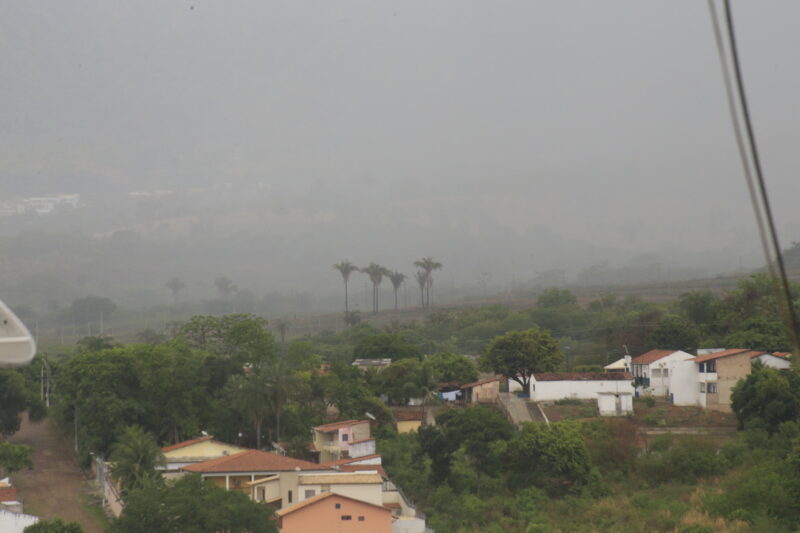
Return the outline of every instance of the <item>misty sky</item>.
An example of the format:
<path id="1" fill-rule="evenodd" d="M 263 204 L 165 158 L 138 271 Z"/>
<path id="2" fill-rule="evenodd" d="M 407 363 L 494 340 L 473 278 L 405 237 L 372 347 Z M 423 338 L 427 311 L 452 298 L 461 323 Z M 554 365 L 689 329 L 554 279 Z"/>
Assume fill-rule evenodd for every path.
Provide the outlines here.
<path id="1" fill-rule="evenodd" d="M 258 184 L 275 195 L 264 211 L 274 210 L 276 223 L 301 224 L 327 244 L 317 256 L 305 250 L 297 252 L 326 266 L 344 257 L 359 261 L 434 255 L 448 263 L 474 261 L 476 271 L 496 261 L 480 252 L 502 253 L 497 243 L 526 250 L 514 254 L 517 269 L 537 270 L 561 266 L 582 267 L 606 255 L 657 252 L 696 262 L 705 255 L 756 265 L 761 259 L 752 214 L 736 152 L 706 2 L 696 1 L 405 1 L 69 0 L 0 0 L 0 194 L 18 193 L 43 175 L 64 176 L 61 193 L 75 190 L 70 180 L 87 176 L 136 190 L 159 187 L 176 188 L 215 183 Z M 784 245 L 800 239 L 798 159 L 800 75 L 797 71 L 799 3 L 787 1 L 734 2 L 745 78 L 776 216 Z M 581 263 L 578 252 L 559 252 L 562 240 L 590 250 L 604 249 Z M 387 232 L 403 233 L 399 249 L 389 252 Z"/>

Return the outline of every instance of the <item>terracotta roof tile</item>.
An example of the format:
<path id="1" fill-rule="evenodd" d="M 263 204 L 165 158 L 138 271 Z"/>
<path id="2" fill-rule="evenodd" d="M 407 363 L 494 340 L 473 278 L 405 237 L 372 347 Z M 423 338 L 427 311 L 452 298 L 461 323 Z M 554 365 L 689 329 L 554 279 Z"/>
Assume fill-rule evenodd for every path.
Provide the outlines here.
<path id="1" fill-rule="evenodd" d="M 281 518 L 286 515 L 330 498 L 339 498 L 379 508 L 388 512 L 390 510 L 383 506 L 360 500 L 331 492 L 325 492 L 302 501 L 290 507 L 279 510 L 274 513 Z"/>
<path id="2" fill-rule="evenodd" d="M 340 465 L 349 464 L 371 459 L 378 458 L 382 457 L 378 454 L 369 455 L 355 458 L 345 458 L 320 464 L 320 466 L 325 467 L 339 466 Z"/>
<path id="3" fill-rule="evenodd" d="M 490 383 L 495 381 L 499 381 L 501 377 L 492 377 L 494 378 L 489 378 L 466 384 L 461 386 L 460 388 L 463 389 L 471 388 L 482 385 Z"/>
<path id="4" fill-rule="evenodd" d="M 663 350 L 657 349 L 655 350 L 651 350 L 631 360 L 631 364 L 649 364 L 669 355 L 676 352 L 678 350 Z"/>
<path id="5" fill-rule="evenodd" d="M 696 357 L 694 360 L 695 363 L 700 363 L 721 358 L 739 354 L 753 351 L 748 349 L 729 349 L 718 352 L 716 352 Z M 764 352 L 758 352 L 759 355 Z"/>
<path id="6" fill-rule="evenodd" d="M 162 448 L 162 453 L 164 453 L 181 448 L 202 442 L 210 440 L 214 437 L 212 436 L 204 436 L 202 437 L 185 441 L 175 444 L 168 446 Z"/>
<path id="7" fill-rule="evenodd" d="M 17 495 L 15 487 L 4 487 L 0 489 L 0 502 L 17 501 Z"/>
<path id="8" fill-rule="evenodd" d="M 328 424 L 317 426 L 312 429 L 322 432 L 328 432 L 337 430 L 343 427 L 346 427 L 362 423 L 369 423 L 369 420 L 345 420 L 347 421 L 336 422 Z"/>
<path id="9" fill-rule="evenodd" d="M 298 468 L 302 470 L 321 470 L 320 465 L 306 461 L 258 450 L 250 450 L 248 451 L 213 459 L 183 467 L 182 470 L 190 472 L 207 473 L 236 472 L 258 472 L 289 471 Z"/>
<path id="10" fill-rule="evenodd" d="M 624 372 L 573 372 L 569 373 L 566 372 L 562 373 L 537 373 L 533 374 L 535 381 L 629 381 L 634 378 L 630 373 Z"/>

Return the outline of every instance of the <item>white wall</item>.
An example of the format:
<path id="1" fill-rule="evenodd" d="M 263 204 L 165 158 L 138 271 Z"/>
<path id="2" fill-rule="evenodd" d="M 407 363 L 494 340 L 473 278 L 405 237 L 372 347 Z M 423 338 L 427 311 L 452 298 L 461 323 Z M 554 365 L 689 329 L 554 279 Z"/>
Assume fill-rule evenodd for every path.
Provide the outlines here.
<path id="1" fill-rule="evenodd" d="M 0 509 L 0 530 L 4 533 L 23 533 L 25 528 L 38 522 L 39 518 L 35 516 L 20 513 L 16 513 L 9 511 Z"/>
<path id="2" fill-rule="evenodd" d="M 756 360 L 760 360 L 764 365 L 772 368 L 781 369 L 787 369 L 791 367 L 791 363 L 789 360 L 769 354 L 763 354 L 753 359 Z"/>
<path id="3" fill-rule="evenodd" d="M 670 378 L 670 392 L 674 405 L 683 406 L 695 406 L 700 405 L 699 380 L 699 370 L 698 365 L 692 360 L 684 360 L 676 363 L 673 367 L 672 374 Z"/>
<path id="4" fill-rule="evenodd" d="M 392 522 L 392 533 L 425 533 L 425 521 L 418 518 L 404 517 L 400 517 Z"/>
<path id="5" fill-rule="evenodd" d="M 349 450 L 349 454 L 351 458 L 356 458 L 370 455 L 374 455 L 376 452 L 376 444 L 374 439 L 360 442 L 350 445 Z"/>
<path id="6" fill-rule="evenodd" d="M 681 362 L 689 359 L 693 360 L 695 358 L 690 354 L 679 350 L 648 365 L 647 375 L 650 377 L 650 387 L 644 391 L 655 396 L 667 397 L 671 390 L 671 381 L 675 366 Z M 668 377 L 663 377 L 664 370 L 667 371 Z"/>
<path id="7" fill-rule="evenodd" d="M 535 381 L 532 377 L 530 396 L 532 401 L 551 401 L 570 398 L 579 399 L 596 399 L 598 394 L 603 392 L 616 393 L 633 393 L 632 380 L 586 380 L 564 381 Z"/>
<path id="8" fill-rule="evenodd" d="M 615 416 L 628 414 L 633 412 L 632 397 L 634 396 L 629 392 L 622 394 L 598 394 L 597 398 L 598 402 L 598 408 L 600 416 Z M 617 411 L 617 402 L 620 402 L 620 412 Z"/>

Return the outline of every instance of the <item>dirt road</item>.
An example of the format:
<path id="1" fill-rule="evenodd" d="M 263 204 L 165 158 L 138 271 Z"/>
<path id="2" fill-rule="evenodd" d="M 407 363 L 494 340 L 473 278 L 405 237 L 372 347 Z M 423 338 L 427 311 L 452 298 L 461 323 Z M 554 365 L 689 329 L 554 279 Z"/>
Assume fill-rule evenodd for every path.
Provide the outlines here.
<path id="1" fill-rule="evenodd" d="M 85 476 L 75 464 L 69 446 L 51 424 L 49 420 L 31 423 L 25 414 L 20 431 L 10 438 L 12 442 L 31 445 L 34 449 L 34 470 L 14 473 L 13 480 L 25 505 L 25 512 L 45 518 L 59 517 L 65 520 L 79 522 L 87 533 L 103 533 L 103 529 L 95 517 L 85 510 L 84 503 L 90 499 L 88 495 L 89 484 Z"/>

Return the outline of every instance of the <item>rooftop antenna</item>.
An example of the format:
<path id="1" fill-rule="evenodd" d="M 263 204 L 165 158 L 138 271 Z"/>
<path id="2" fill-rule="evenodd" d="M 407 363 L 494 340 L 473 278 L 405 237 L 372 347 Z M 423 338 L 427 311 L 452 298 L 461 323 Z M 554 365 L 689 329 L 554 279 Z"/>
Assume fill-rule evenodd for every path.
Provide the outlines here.
<path id="1" fill-rule="evenodd" d="M 36 346 L 34 338 L 24 324 L 11 310 L 6 304 L 0 301 L 0 367 L 13 367 L 26 365 L 32 360 L 36 352 Z"/>

